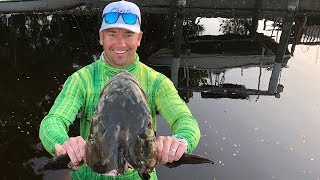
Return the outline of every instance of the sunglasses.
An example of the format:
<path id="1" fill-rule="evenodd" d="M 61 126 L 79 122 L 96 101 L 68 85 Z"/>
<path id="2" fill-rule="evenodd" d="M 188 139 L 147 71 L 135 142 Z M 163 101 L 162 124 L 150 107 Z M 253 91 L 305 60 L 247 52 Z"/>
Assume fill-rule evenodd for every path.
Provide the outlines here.
<path id="1" fill-rule="evenodd" d="M 137 19 L 139 19 L 137 15 L 130 13 L 122 13 L 114 12 L 110 12 L 105 14 L 104 15 L 103 17 L 105 22 L 109 24 L 113 24 L 116 23 L 120 15 L 121 15 L 123 20 L 126 24 L 133 25 L 136 23 Z"/>

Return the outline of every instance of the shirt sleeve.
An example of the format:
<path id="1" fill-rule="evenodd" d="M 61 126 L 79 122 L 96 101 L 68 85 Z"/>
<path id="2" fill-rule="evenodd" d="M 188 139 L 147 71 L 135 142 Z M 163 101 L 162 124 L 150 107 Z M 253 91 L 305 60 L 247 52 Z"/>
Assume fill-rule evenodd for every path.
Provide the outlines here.
<path id="1" fill-rule="evenodd" d="M 40 125 L 39 134 L 40 139 L 43 145 L 47 151 L 53 155 L 55 155 L 55 149 L 54 145 L 63 143 L 69 139 L 68 133 L 69 127 L 73 122 L 79 110 L 83 103 L 83 90 L 80 79 L 77 75 L 78 74 L 74 74 L 69 77 L 63 86 L 62 90 L 56 99 L 53 106 L 49 112 L 42 121 Z"/>
<path id="2" fill-rule="evenodd" d="M 195 149 L 199 141 L 200 137 L 200 130 L 198 124 L 196 120 L 191 113 L 185 102 L 180 98 L 176 89 L 170 79 L 164 78 L 161 83 L 157 91 L 158 91 L 155 98 L 156 107 L 160 114 L 166 121 L 169 125 L 171 129 L 173 134 L 181 137 L 188 141 L 188 147 L 187 151 L 190 153 Z"/>

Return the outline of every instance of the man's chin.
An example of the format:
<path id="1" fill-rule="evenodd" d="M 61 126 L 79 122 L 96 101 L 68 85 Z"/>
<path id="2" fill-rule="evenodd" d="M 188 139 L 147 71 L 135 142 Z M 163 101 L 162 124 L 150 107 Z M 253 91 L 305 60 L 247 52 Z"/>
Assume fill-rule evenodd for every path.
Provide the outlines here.
<path id="1" fill-rule="evenodd" d="M 130 65 L 134 60 L 128 60 L 128 56 L 127 58 L 115 59 L 114 62 L 116 66 L 120 68 L 124 68 Z"/>
<path id="2" fill-rule="evenodd" d="M 119 68 L 124 68 L 128 66 L 129 64 L 125 61 L 119 61 L 115 62 L 116 67 Z"/>

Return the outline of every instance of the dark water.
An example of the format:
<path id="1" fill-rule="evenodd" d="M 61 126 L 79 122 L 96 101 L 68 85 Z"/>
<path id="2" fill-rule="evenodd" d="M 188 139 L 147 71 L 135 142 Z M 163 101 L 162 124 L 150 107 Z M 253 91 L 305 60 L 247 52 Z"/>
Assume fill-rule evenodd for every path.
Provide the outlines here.
<path id="1" fill-rule="evenodd" d="M 263 42 L 269 47 L 262 58 L 262 48 L 259 43 L 243 41 L 248 38 L 246 29 L 240 24 L 244 21 L 233 22 L 223 19 L 202 19 L 200 24 L 196 25 L 192 23 L 195 19 L 189 19 L 184 26 L 184 37 L 189 43 L 183 44 L 181 67 L 179 71 L 178 86 L 181 96 L 187 103 L 199 123 L 202 136 L 195 153 L 209 157 L 215 161 L 215 165 L 187 165 L 172 169 L 159 165 L 157 169 L 159 179 L 222 179 L 226 180 L 241 179 L 280 179 L 293 179 L 320 180 L 320 139 L 318 134 L 320 126 L 319 77 L 320 79 L 319 47 L 298 45 L 294 54 L 283 66 L 279 82 L 285 88 L 277 97 L 267 94 L 275 54 L 276 42 L 270 38 Z M 102 49 L 98 43 L 98 31 L 100 24 L 99 15 L 85 16 L 59 15 L 14 15 L 7 21 L 4 17 L 0 24 L 0 79 L 1 83 L 0 94 L 0 179 L 59 179 L 64 171 L 47 171 L 44 175 L 36 173 L 36 169 L 50 156 L 43 148 L 38 137 L 39 124 L 51 106 L 66 78 L 73 72 L 98 58 Z M 171 69 L 163 58 L 169 62 L 165 52 L 157 56 L 151 56 L 160 49 L 172 47 L 173 33 L 167 17 L 158 15 L 143 15 L 143 23 L 144 38 L 138 52 L 143 62 L 155 64 L 154 68 L 169 76 Z M 171 134 L 161 117 L 158 118 L 158 133 L 165 135 Z M 251 90 L 245 92 L 259 92 L 260 95 L 239 94 L 225 91 L 227 86 L 234 89 Z M 196 39 L 207 39 L 219 34 L 216 39 L 224 39 L 217 42 L 190 42 Z M 270 21 L 265 31 L 259 26 L 258 31 L 269 37 L 273 28 Z M 188 47 L 192 53 L 189 57 L 189 68 L 184 64 Z M 209 89 L 216 89 L 210 93 L 205 92 Z M 198 37 L 202 33 L 207 36 Z M 278 39 L 281 32 L 274 39 Z"/>

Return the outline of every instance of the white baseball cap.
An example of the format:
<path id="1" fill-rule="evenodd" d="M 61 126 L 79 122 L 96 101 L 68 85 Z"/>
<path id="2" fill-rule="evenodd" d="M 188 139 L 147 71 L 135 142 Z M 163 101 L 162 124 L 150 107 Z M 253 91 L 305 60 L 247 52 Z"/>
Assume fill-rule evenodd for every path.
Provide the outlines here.
<path id="1" fill-rule="evenodd" d="M 102 16 L 102 22 L 101 27 L 99 31 L 100 31 L 111 28 L 121 28 L 126 29 L 130 31 L 138 33 L 140 32 L 141 16 L 140 10 L 138 6 L 135 4 L 131 2 L 125 1 L 116 1 L 118 2 L 113 2 L 109 4 L 104 8 Z M 138 18 L 138 19 L 135 24 L 126 24 L 123 20 L 122 13 L 130 13 L 135 14 Z M 115 12 L 120 14 L 118 19 L 115 23 L 111 24 L 107 23 L 104 19 L 104 15 L 107 13 L 111 13 L 109 12 Z"/>

